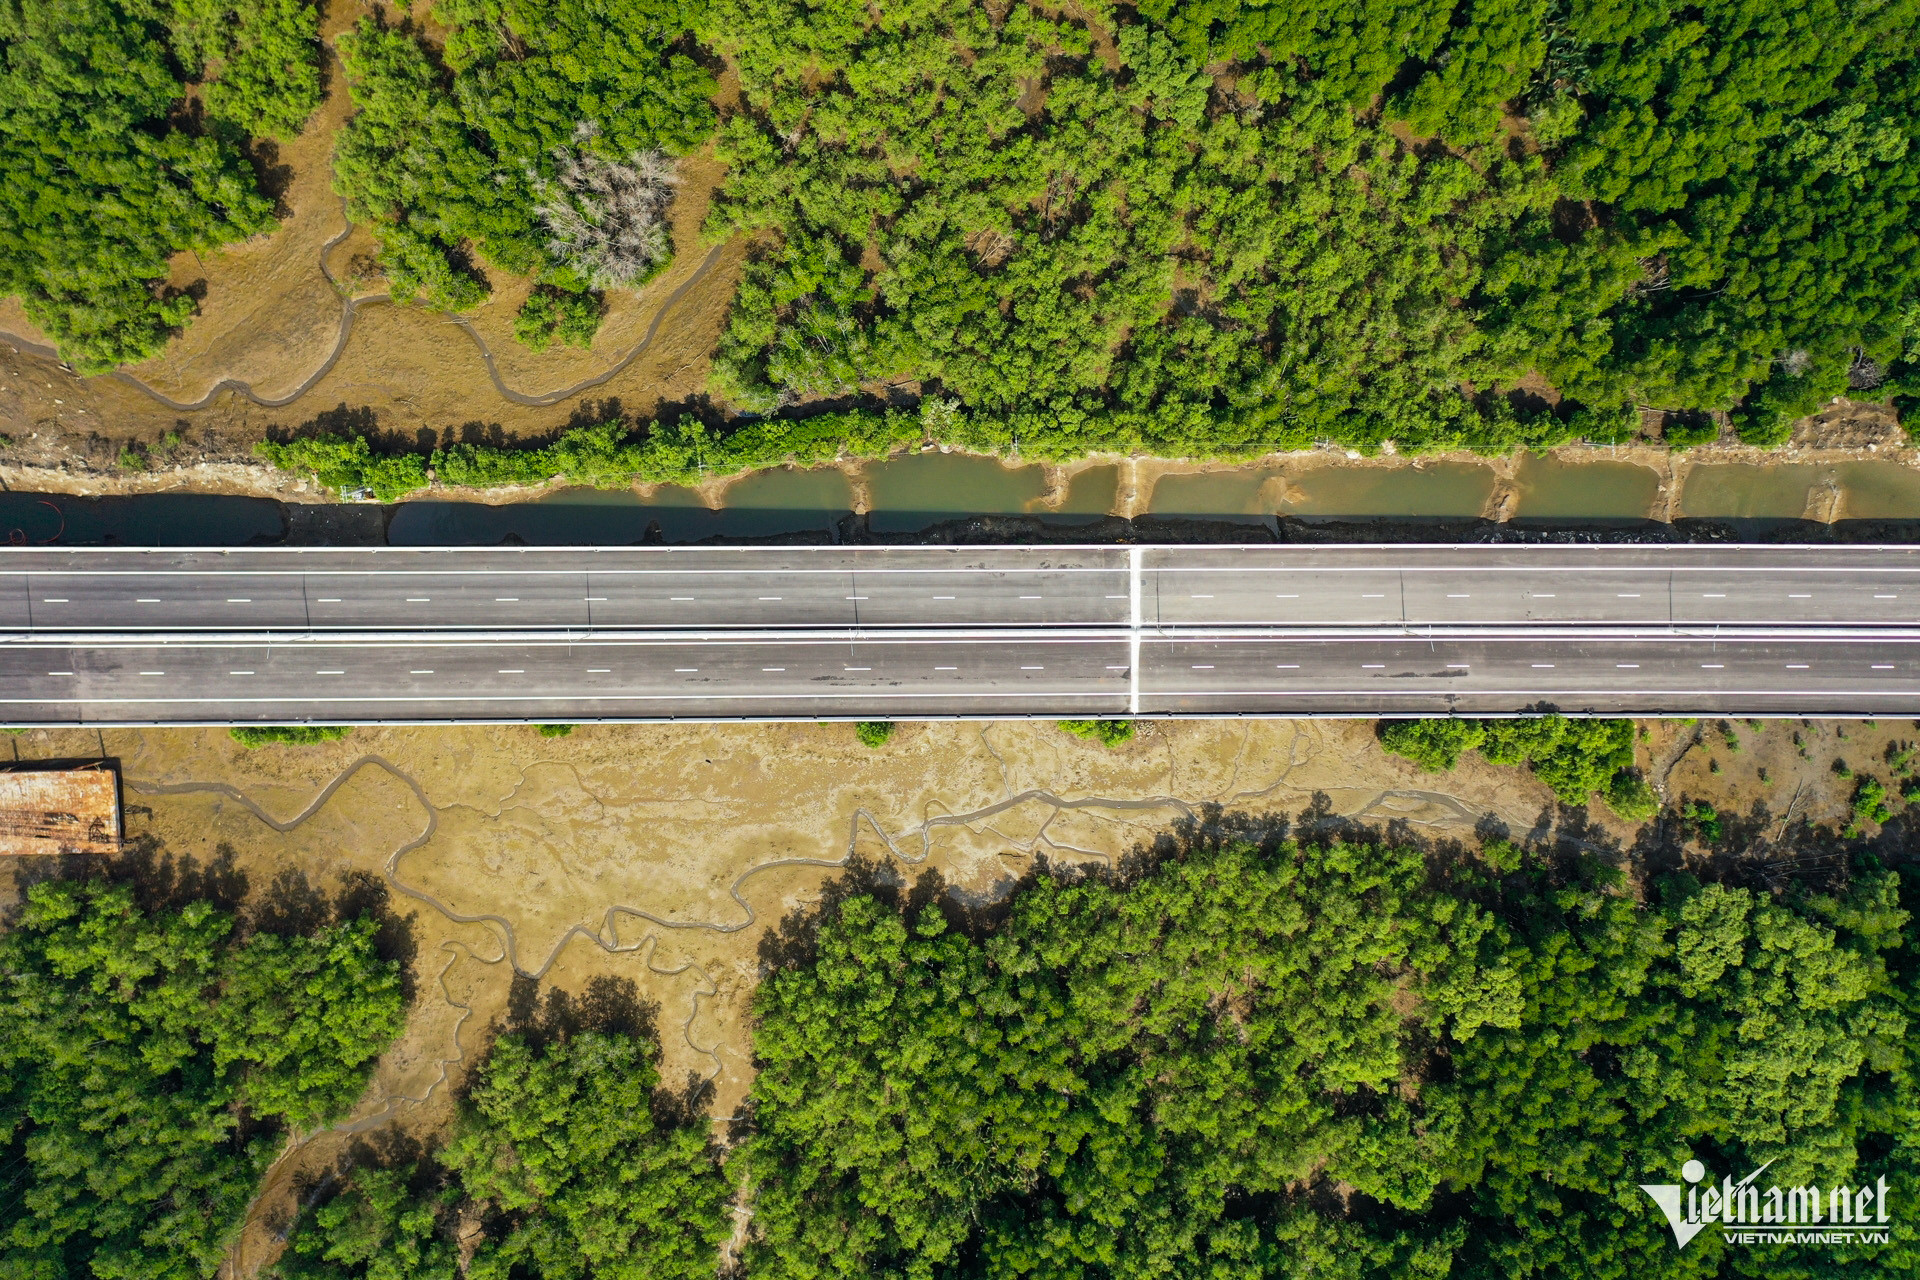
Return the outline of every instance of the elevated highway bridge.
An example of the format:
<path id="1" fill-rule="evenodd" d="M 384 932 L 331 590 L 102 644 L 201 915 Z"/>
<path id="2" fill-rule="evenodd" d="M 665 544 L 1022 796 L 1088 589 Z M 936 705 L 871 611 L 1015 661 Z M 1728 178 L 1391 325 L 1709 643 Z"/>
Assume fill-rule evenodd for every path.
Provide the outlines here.
<path id="1" fill-rule="evenodd" d="M 389 548 L 37 548 L 0 550 L 0 723 L 54 725 L 1073 717 L 1509 714 L 1548 706 L 1570 714 L 1869 716 L 1920 715 L 1920 548 L 1738 545 L 1260 546 Z"/>

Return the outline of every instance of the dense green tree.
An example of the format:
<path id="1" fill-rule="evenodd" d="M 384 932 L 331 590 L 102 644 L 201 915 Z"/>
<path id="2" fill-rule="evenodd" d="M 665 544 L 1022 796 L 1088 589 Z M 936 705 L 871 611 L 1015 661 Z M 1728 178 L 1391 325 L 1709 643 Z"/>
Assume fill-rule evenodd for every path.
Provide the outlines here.
<path id="1" fill-rule="evenodd" d="M 446 1222 L 451 1205 L 431 1188 L 418 1194 L 412 1185 L 421 1175 L 416 1167 L 393 1169 L 355 1168 L 339 1191 L 304 1218 L 289 1237 L 287 1248 L 273 1269 L 282 1280 L 456 1280 L 460 1276 L 459 1251 Z"/>
<path id="2" fill-rule="evenodd" d="M 717 388 L 754 410 L 912 379 L 976 411 L 942 436 L 973 447 L 1063 456 L 1102 448 L 1229 456 L 1331 440 L 1353 447 L 1504 449 L 1633 434 L 1636 407 L 1730 413 L 1743 440 L 1770 445 L 1833 394 L 1882 387 L 1902 405 L 1919 397 L 1914 316 L 1920 315 L 1920 0 L 1459 0 L 1156 0 L 1064 12 L 1040 6 L 719 0 L 442 0 L 433 12 L 444 42 L 370 16 L 339 42 L 356 111 L 337 148 L 337 185 L 378 238 L 395 295 L 458 310 L 487 296 L 482 261 L 577 292 L 636 284 L 665 263 L 672 164 L 713 130 L 715 81 L 694 39 L 732 61 L 744 96 L 723 132 L 730 172 L 711 227 L 755 236 L 714 369 Z M 271 217 L 237 144 L 242 134 L 290 135 L 318 99 L 313 7 L 304 0 L 177 0 L 155 12 L 117 0 L 25 0 L 0 18 L 7 174 L 0 192 L 0 282 L 90 371 L 150 353 L 192 306 L 159 287 L 170 254 L 262 231 Z M 1497 393 L 1532 372 L 1568 395 L 1556 409 Z M 1673 443 L 1708 419 L 1668 418 Z M 180 108 L 195 80 L 203 121 Z"/>
<path id="3" fill-rule="evenodd" d="M 1383 722 L 1379 736 L 1384 750 L 1408 758 L 1430 773 L 1452 769 L 1463 752 L 1476 749 L 1493 764 L 1527 765 L 1565 804 L 1585 804 L 1593 793 L 1600 792 L 1621 816 L 1640 821 L 1653 815 L 1646 805 L 1652 792 L 1635 770 L 1635 725 L 1624 719 L 1572 718 L 1552 714 L 1481 720 L 1443 718 Z"/>
<path id="4" fill-rule="evenodd" d="M 567 345 L 586 348 L 590 346 L 604 314 L 604 304 L 601 298 L 591 293 L 542 288 L 531 293 L 515 316 L 515 338 L 534 351 L 543 351 L 556 339 Z"/>
<path id="5" fill-rule="evenodd" d="M 270 229 L 273 203 L 262 194 L 240 144 L 247 132 L 289 137 L 318 103 L 316 10 L 300 0 L 184 0 L 172 7 L 117 0 L 24 0 L 0 7 L 0 293 L 19 295 L 29 316 L 83 373 L 150 357 L 193 313 L 193 298 L 164 287 L 172 255 L 188 249 L 208 249 Z M 184 108 L 189 83 L 216 61 L 221 70 L 199 93 L 210 119 L 196 125 Z"/>
<path id="6" fill-rule="evenodd" d="M 451 310 L 471 308 L 489 293 L 468 248 L 507 271 L 545 275 L 576 290 L 591 282 L 555 248 L 563 218 L 547 211 L 562 207 L 585 226 L 634 217 L 657 219 L 657 199 L 621 202 L 619 191 L 595 187 L 596 165 L 622 164 L 655 152 L 682 154 L 700 143 L 712 130 L 714 77 L 676 46 L 697 12 L 682 0 L 626 0 L 609 8 L 572 0 L 439 0 L 433 16 L 448 28 L 444 49 L 431 49 L 416 31 L 368 16 L 338 41 L 355 109 L 335 148 L 336 185 L 381 243 L 382 263 L 396 296 Z M 586 178 L 569 186 L 561 176 L 585 173 Z"/>
<path id="7" fill-rule="evenodd" d="M 318 7 L 309 0 L 174 0 L 170 24 L 174 54 L 194 79 L 204 79 L 210 66 L 218 66 L 217 75 L 203 83 L 199 94 L 209 116 L 234 125 L 247 134 L 288 140 L 296 135 L 320 102 Z"/>
<path id="8" fill-rule="evenodd" d="M 143 911 L 128 886 L 49 880 L 32 886 L 18 921 L 0 940 L 0 1138 L 10 1193 L 0 1205 L 0 1273 L 23 1277 L 173 1280 L 213 1276 L 263 1173 L 289 1129 L 311 1129 L 345 1110 L 363 1089 L 371 1063 L 401 1029 L 404 1008 L 398 966 L 377 956 L 371 919 L 343 922 L 306 935 L 238 934 L 233 917 L 202 900 L 175 910 Z"/>
<path id="9" fill-rule="evenodd" d="M 1453 769 L 1462 753 L 1480 746 L 1486 735 L 1484 721 L 1447 717 L 1388 721 L 1381 726 L 1380 741 L 1385 750 L 1413 761 L 1428 772 L 1440 772 Z"/>
<path id="10" fill-rule="evenodd" d="M 1846 387 L 1855 348 L 1886 361 L 1898 351 L 1899 307 L 1914 293 L 1920 241 L 1920 151 L 1908 144 L 1920 130 L 1915 54 L 1920 5 L 1817 0 L 1762 5 L 1726 0 L 1700 6 L 1583 1 L 1560 5 L 1549 74 L 1579 101 L 1584 121 L 1554 152 L 1554 178 L 1564 196 L 1606 217 L 1567 252 L 1557 252 L 1553 219 L 1536 215 L 1517 229 L 1508 303 L 1540 310 L 1544 325 L 1515 316 L 1541 346 L 1541 371 L 1583 400 L 1627 394 L 1665 408 L 1724 409 L 1757 385 L 1768 410 L 1747 415 L 1742 432 L 1770 432 L 1777 413 L 1803 414 Z"/>
<path id="11" fill-rule="evenodd" d="M 1006 925 L 981 941 L 952 930 L 932 907 L 907 918 L 869 894 L 848 898 L 822 928 L 811 960 L 768 976 L 756 996 L 754 1134 L 734 1159 L 755 1206 L 747 1269 L 755 1276 L 1018 1274 L 1048 1276 L 1264 1274 L 1283 1256 L 1291 1226 L 1275 1226 L 1266 1207 L 1300 1182 L 1323 1174 L 1408 1207 L 1423 1203 L 1431 1188 L 1398 1168 L 1445 1137 L 1409 1131 L 1410 1031 L 1471 1037 L 1480 1025 L 1518 1017 L 1513 975 L 1476 969 L 1473 958 L 1489 923 L 1473 907 L 1432 897 L 1416 850 L 1204 841 L 1126 885 L 1044 873 L 1013 900 Z"/>
<path id="12" fill-rule="evenodd" d="M 657 1075 L 652 1044 L 629 1033 L 587 1030 L 539 1043 L 518 1032 L 500 1036 L 479 1068 L 450 1142 L 431 1167 L 356 1171 L 338 1194 L 299 1221 L 277 1272 L 286 1280 L 472 1280 L 708 1280 L 716 1271 L 719 1245 L 731 1234 L 729 1183 L 719 1170 L 705 1116 L 655 1118 Z M 462 1268 L 456 1221 L 479 1226 Z"/>
<path id="13" fill-rule="evenodd" d="M 1901 1111 L 1901 1082 L 1908 1078 L 1906 995 L 1891 982 L 1883 951 L 1902 945 L 1903 911 L 1894 876 L 1870 870 L 1839 896 L 1799 895 L 1790 901 L 1682 877 L 1663 882 L 1645 907 L 1620 892 L 1619 875 L 1588 863 L 1571 880 L 1534 862 L 1522 876 L 1505 878 L 1488 905 L 1500 918 L 1505 961 L 1520 978 L 1525 1010 L 1517 1025 L 1490 1028 L 1451 1053 L 1451 1079 L 1422 1091 L 1431 1114 L 1460 1117 L 1445 1175 L 1467 1195 L 1457 1220 L 1477 1246 L 1458 1255 L 1454 1274 L 1473 1277 L 1585 1274 L 1597 1277 L 1814 1274 L 1780 1267 L 1813 1264 L 1825 1275 L 1885 1274 L 1873 1253 L 1830 1261 L 1810 1250 L 1729 1248 L 1711 1231 L 1680 1253 L 1637 1184 L 1669 1181 L 1690 1156 L 1737 1177 L 1772 1159 L 1768 1179 L 1783 1185 L 1866 1181 L 1886 1171 L 1902 1189 L 1913 1184 L 1911 1163 L 1899 1167 L 1887 1154 L 1913 1113 Z M 1914 1233 L 1902 1231 L 1909 1257 Z"/>
<path id="14" fill-rule="evenodd" d="M 1015 4 L 1001 21 L 962 5 L 931 5 L 876 23 L 864 11 L 722 4 L 714 7 L 713 40 L 740 65 L 749 111 L 731 120 L 723 145 L 733 169 L 715 218 L 739 230 L 779 229 L 779 245 L 750 262 L 715 369 L 725 390 L 755 407 L 900 376 L 935 378 L 976 412 L 963 443 L 1054 455 L 1109 447 L 1229 453 L 1308 445 L 1368 416 L 1372 442 L 1390 435 L 1412 449 L 1465 442 L 1497 448 L 1564 437 L 1567 427 L 1464 397 L 1460 383 L 1485 373 L 1472 314 L 1456 301 L 1473 293 L 1490 250 L 1487 235 L 1528 207 L 1552 203 L 1535 161 L 1477 141 L 1466 155 L 1420 155 L 1288 71 L 1248 66 L 1224 92 L 1166 35 L 1130 25 L 1118 29 L 1119 71 L 1094 52 L 1088 28 Z M 878 60 L 897 70 L 882 78 L 859 69 Z"/>
<path id="15" fill-rule="evenodd" d="M 960 936 L 930 907 L 908 917 L 871 894 L 854 894 L 830 910 L 810 952 L 769 976 L 756 997 L 755 1131 L 737 1158 L 754 1206 L 748 1275 L 1135 1277 L 1160 1276 L 1542 1277 L 1867 1276 L 1905 1273 L 1920 1254 L 1920 1223 L 1896 1220 L 1885 1250 L 1728 1246 L 1710 1231 L 1681 1252 L 1639 1183 L 1672 1182 L 1688 1157 L 1734 1179 L 1765 1163 L 1780 1185 L 1891 1182 L 1896 1206 L 1919 1194 L 1910 1029 L 1918 988 L 1912 919 L 1920 878 L 1863 864 L 1832 891 L 1775 895 L 1679 875 L 1656 880 L 1638 901 L 1614 866 L 1491 842 L 1479 858 L 1425 866 L 1415 851 L 1349 845 L 1252 847 L 1200 839 L 1137 878 L 1088 883 L 1043 869 L 982 937 Z"/>
<path id="16" fill-rule="evenodd" d="M 428 485 L 427 458 L 417 454 L 377 455 L 364 437 L 326 436 L 300 438 L 289 442 L 264 441 L 254 447 L 256 454 L 276 467 L 309 474 L 329 489 L 346 496 L 363 489 L 381 501 L 393 501 Z"/>
<path id="17" fill-rule="evenodd" d="M 468 1269 L 472 1276 L 505 1278 L 521 1272 L 556 1280 L 590 1276 L 608 1280 L 701 1280 L 712 1275 L 718 1245 L 731 1234 L 728 1183 L 718 1170 L 705 1117 L 672 1126 L 656 1123 L 649 1103 L 658 1078 L 652 1046 L 632 1036 L 584 1032 L 559 1045 L 536 1048 L 517 1035 L 495 1043 L 459 1134 L 440 1157 L 468 1196 L 504 1217 L 505 1227 L 485 1240 Z"/>
<path id="18" fill-rule="evenodd" d="M 739 67 L 746 106 L 722 136 L 731 171 L 714 226 L 760 233 L 714 367 L 719 388 L 752 409 L 902 378 L 934 380 L 976 412 L 956 442 L 1051 456 L 1114 448 L 1225 456 L 1315 443 L 1493 449 L 1632 434 L 1631 404 L 1678 410 L 1731 410 L 1744 438 L 1765 444 L 1868 368 L 1892 367 L 1920 279 L 1915 43 L 1920 0 L 1614 4 L 1611 0 L 1482 0 L 1438 7 L 1391 0 L 1155 0 L 1085 22 L 1020 3 L 994 11 L 936 2 L 902 8 L 715 1 L 707 38 Z M 1472 389 L 1510 384 L 1535 370 L 1573 397 L 1552 413 Z"/>
<path id="19" fill-rule="evenodd" d="M 347 493 L 364 490 L 383 501 L 392 501 L 428 485 L 430 464 L 434 478 L 445 484 L 478 487 L 543 484 L 556 477 L 572 484 L 613 487 L 662 482 L 689 483 L 754 468 L 794 464 L 805 467 L 844 457 L 875 459 L 922 442 L 929 417 L 951 424 L 965 420 L 933 402 L 919 413 L 826 412 L 802 420 L 768 419 L 718 433 L 696 418 L 651 423 L 638 435 L 622 420 L 569 429 L 542 446 L 504 446 L 458 443 L 426 453 L 379 454 L 365 438 L 328 435 L 256 445 L 256 454 L 278 467 L 309 474 L 331 489 Z"/>

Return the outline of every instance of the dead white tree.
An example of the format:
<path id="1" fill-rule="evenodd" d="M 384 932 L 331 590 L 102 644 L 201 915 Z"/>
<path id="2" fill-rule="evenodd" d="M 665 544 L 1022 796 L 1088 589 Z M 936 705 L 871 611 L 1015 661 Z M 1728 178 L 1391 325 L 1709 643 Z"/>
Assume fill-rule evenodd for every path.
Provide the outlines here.
<path id="1" fill-rule="evenodd" d="M 549 232 L 548 248 L 555 260 L 575 270 L 598 288 L 619 288 L 634 285 L 671 253 L 667 217 L 679 179 L 671 159 L 657 150 L 636 153 L 623 164 L 571 147 L 560 147 L 553 150 L 557 173 L 554 181 L 536 180 L 536 214 Z M 584 124 L 575 134 L 583 141 L 594 136 L 592 126 Z"/>

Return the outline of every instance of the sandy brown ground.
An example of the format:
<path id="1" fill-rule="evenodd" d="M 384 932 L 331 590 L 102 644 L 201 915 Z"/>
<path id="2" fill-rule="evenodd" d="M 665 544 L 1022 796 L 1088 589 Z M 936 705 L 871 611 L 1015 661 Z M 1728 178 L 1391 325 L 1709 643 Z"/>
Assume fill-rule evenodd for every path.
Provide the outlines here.
<path id="1" fill-rule="evenodd" d="M 0 741 L 26 759 L 108 754 L 122 761 L 129 837 L 204 866 L 229 856 L 256 902 L 275 900 L 294 875 L 326 891 L 356 872 L 387 878 L 398 910 L 412 916 L 416 1000 L 405 1037 L 381 1059 L 370 1090 L 340 1127 L 293 1144 L 271 1174 L 237 1261 L 246 1275 L 273 1253 L 296 1194 L 356 1141 L 400 1134 L 427 1140 L 450 1118 L 449 1090 L 503 1020 L 515 973 L 575 992 L 599 975 L 630 979 L 657 1008 L 667 1082 L 711 1081 L 714 1117 L 732 1116 L 752 1082 L 748 1013 L 764 934 L 816 900 L 824 882 L 854 853 L 912 875 L 935 869 L 966 902 L 995 896 L 1033 866 L 1036 856 L 1108 863 L 1208 807 L 1288 818 L 1323 803 L 1325 812 L 1374 824 L 1401 822 L 1416 837 L 1467 841 L 1488 818 L 1523 836 L 1557 820 L 1553 797 L 1528 774 L 1467 756 L 1453 773 L 1429 776 L 1378 749 L 1372 722 L 1259 720 L 1148 724 L 1134 742 L 1110 751 L 1038 722 L 903 725 L 883 749 L 862 748 L 848 725 L 584 727 L 565 739 L 540 739 L 531 728 L 361 729 L 337 744 L 243 750 L 221 730 L 33 731 Z M 1911 722 L 1735 725 L 1743 750 L 1727 750 L 1720 721 L 1653 723 L 1640 760 L 1673 801 L 1710 796 L 1730 816 L 1756 821 L 1757 857 L 1770 857 L 1776 818 L 1841 823 L 1853 785 L 1830 772 L 1835 754 L 1871 773 L 1891 743 L 1916 735 Z M 1644 833 L 1594 805 L 1583 842 L 1626 850 Z"/>
<path id="2" fill-rule="evenodd" d="M 1738 720 L 1658 721 L 1644 750 L 1651 778 L 1675 806 L 1702 799 L 1718 808 L 1754 859 L 1777 861 L 1781 875 L 1799 864 L 1787 850 L 1795 828 L 1807 823 L 1840 830 L 1848 825 L 1853 793 L 1859 779 L 1875 777 L 1897 794 L 1902 781 L 1888 760 L 1888 752 L 1920 743 L 1920 721 Z M 1854 775 L 1850 780 L 1836 768 L 1842 763 Z M 1865 822 L 1862 831 L 1872 836 L 1875 824 Z"/>

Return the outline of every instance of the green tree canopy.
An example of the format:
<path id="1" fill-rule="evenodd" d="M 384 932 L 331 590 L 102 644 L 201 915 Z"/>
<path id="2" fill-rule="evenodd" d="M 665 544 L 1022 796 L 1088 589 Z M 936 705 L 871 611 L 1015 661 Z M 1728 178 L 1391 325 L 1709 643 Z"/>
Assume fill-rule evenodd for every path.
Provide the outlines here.
<path id="1" fill-rule="evenodd" d="M 1896 876 L 1870 869 L 1839 895 L 1797 894 L 1782 903 L 1768 895 L 1679 876 L 1662 882 L 1644 907 L 1622 893 L 1619 875 L 1588 864 L 1571 880 L 1536 863 L 1504 881 L 1486 904 L 1500 917 L 1504 963 L 1520 978 L 1524 1012 L 1517 1025 L 1492 1027 L 1451 1053 L 1451 1078 L 1422 1093 L 1431 1115 L 1456 1117 L 1459 1128 L 1441 1172 L 1466 1194 L 1454 1220 L 1476 1247 L 1459 1255 L 1454 1274 L 1466 1276 L 1596 1275 L 1863 1276 L 1893 1273 L 1915 1258 L 1920 1232 L 1904 1227 L 1891 1251 L 1836 1258 L 1821 1250 L 1730 1247 L 1710 1232 L 1676 1255 L 1663 1218 L 1649 1211 L 1639 1182 L 1670 1182 L 1685 1159 L 1697 1157 L 1737 1178 L 1771 1159 L 1767 1179 L 1780 1185 L 1862 1183 L 1884 1174 L 1905 1196 L 1920 1190 L 1912 1153 L 1913 1065 L 1907 1047 L 1914 990 L 1910 977 L 1895 981 L 1885 953 L 1911 950 L 1912 892 L 1903 906 Z"/>
<path id="2" fill-rule="evenodd" d="M 628 0 L 606 7 L 575 0 L 439 0 L 433 17 L 448 28 L 445 49 L 432 49 L 415 30 L 368 16 L 338 41 L 355 109 L 335 149 L 336 186 L 380 241 L 382 263 L 396 296 L 455 311 L 479 304 L 490 290 L 469 256 L 469 247 L 508 272 L 540 274 L 575 289 L 588 282 L 556 249 L 557 227 L 540 209 L 563 203 L 590 223 L 616 217 L 620 207 L 607 192 L 588 190 L 584 206 L 567 191 L 560 176 L 658 151 L 679 155 L 699 144 L 713 129 L 713 76 L 677 48 L 697 10 L 684 0 Z"/>
<path id="3" fill-rule="evenodd" d="M 933 380 L 975 412 L 959 442 L 1053 456 L 1105 449 L 1227 455 L 1312 445 L 1507 448 L 1632 433 L 1626 406 L 1739 411 L 1742 434 L 1764 444 L 1867 367 L 1892 368 L 1920 287 L 1920 122 L 1914 52 L 1920 0 L 1617 4 L 1610 0 L 1482 0 L 1440 7 L 1395 0 L 1157 0 L 1083 20 L 1022 2 L 988 10 L 951 0 L 907 7 L 714 1 L 707 38 L 738 67 L 746 105 L 722 134 L 731 172 L 713 226 L 760 233 L 715 364 L 717 386 L 752 409 L 904 378 Z M 1484 393 L 1538 371 L 1572 398 L 1554 413 Z"/>
<path id="4" fill-rule="evenodd" d="M 628 1032 L 585 1030 L 553 1040 L 513 1032 L 500 1037 L 478 1069 L 451 1140 L 430 1166 L 355 1170 L 344 1189 L 299 1221 L 277 1270 L 284 1280 L 515 1280 L 709 1280 L 716 1272 L 719 1245 L 732 1233 L 729 1184 L 720 1171 L 707 1118 L 678 1114 L 655 1093 L 659 1080 L 652 1043 Z M 463 1269 L 458 1267 L 457 1222 L 479 1223 L 481 1232 Z"/>
<path id="5" fill-rule="evenodd" d="M 1552 713 L 1503 719 L 1434 718 L 1383 722 L 1380 732 L 1381 745 L 1389 752 L 1408 758 L 1430 773 L 1452 769 L 1463 752 L 1476 749 L 1492 764 L 1527 765 L 1563 803 L 1584 805 L 1595 791 L 1603 794 L 1620 815 L 1638 821 L 1653 815 L 1649 803 L 1652 793 L 1635 768 L 1635 722 L 1622 719 L 1571 718 Z"/>
<path id="6" fill-rule="evenodd" d="M 1594 857 L 1489 844 L 1482 857 L 1426 862 L 1417 850 L 1362 844 L 1201 840 L 1128 879 L 1091 881 L 1043 870 L 1008 903 L 1005 922 L 974 937 L 955 932 L 931 906 L 910 916 L 869 892 L 845 898 L 825 916 L 812 951 L 769 976 L 756 996 L 755 1131 L 735 1160 L 754 1207 L 749 1276 L 1029 1276 L 1094 1280 L 1159 1276 L 1541 1277 L 1866 1276 L 1904 1274 L 1920 1257 L 1920 1222 L 1897 1222 L 1883 1252 L 1727 1245 L 1711 1232 L 1680 1252 L 1641 1183 L 1672 1182 L 1688 1157 L 1737 1178 L 1765 1162 L 1780 1185 L 1890 1182 L 1897 1205 L 1920 1193 L 1911 1037 L 1920 877 L 1864 863 L 1831 891 L 1763 892 L 1679 875 L 1658 879 L 1638 901 L 1617 869 Z"/>
<path id="7" fill-rule="evenodd" d="M 32 885 L 17 924 L 0 939 L 0 1119 L 8 1192 L 0 1208 L 0 1269 L 10 1276 L 115 1280 L 183 1280 L 213 1275 L 265 1168 L 289 1129 L 312 1129 L 347 1109 L 364 1087 L 373 1060 L 400 1031 L 405 1013 L 398 965 L 377 956 L 372 919 L 346 921 L 308 934 L 239 936 L 232 916 L 201 900 L 175 910 L 144 911 L 125 885 L 52 881 Z"/>
<path id="8" fill-rule="evenodd" d="M 149 357 L 193 314 L 193 298 L 164 287 L 171 256 L 187 249 L 207 250 L 272 228 L 272 208 L 240 146 L 248 133 L 290 138 L 319 102 L 316 9 L 298 0 L 188 0 L 155 6 L 135 0 L 24 0 L 0 7 L 0 238 L 0 294 L 18 294 L 30 318 L 54 340 L 63 357 L 87 374 Z M 195 124 L 184 107 L 191 84 L 217 64 L 219 73 L 198 87 L 207 118 Z"/>
<path id="9" fill-rule="evenodd" d="M 1262 1206 L 1319 1170 L 1395 1200 L 1420 1199 L 1385 1163 L 1426 1147 L 1408 1128 L 1409 1037 L 1516 1018 L 1512 975 L 1476 973 L 1472 958 L 1489 923 L 1471 907 L 1431 896 L 1417 852 L 1356 845 L 1255 845 L 1206 841 L 1127 886 L 1045 874 L 1013 900 L 1006 926 L 981 941 L 954 931 L 931 907 L 908 919 L 869 894 L 847 899 L 822 929 L 811 962 L 771 974 L 756 996 L 754 1135 L 736 1158 L 755 1207 L 748 1273 L 773 1277 L 832 1275 L 1188 1275 L 1264 1273 L 1279 1244 Z"/>

